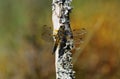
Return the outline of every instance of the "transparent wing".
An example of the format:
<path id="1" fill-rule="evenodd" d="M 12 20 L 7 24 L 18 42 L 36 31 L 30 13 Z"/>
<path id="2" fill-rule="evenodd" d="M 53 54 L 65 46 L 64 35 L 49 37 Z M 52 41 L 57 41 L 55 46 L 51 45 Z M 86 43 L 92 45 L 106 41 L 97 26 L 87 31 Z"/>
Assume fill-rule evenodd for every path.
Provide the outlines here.
<path id="1" fill-rule="evenodd" d="M 79 46 L 83 43 L 86 36 L 87 31 L 86 30 L 85 28 L 80 28 L 82 29 L 74 29 L 73 32 L 74 39 L 73 37 L 74 41 L 75 49 L 77 49 L 81 47 Z"/>
<path id="2" fill-rule="evenodd" d="M 47 42 L 53 41 L 52 34 L 52 28 L 46 25 L 43 25 L 41 29 L 41 38 Z"/>

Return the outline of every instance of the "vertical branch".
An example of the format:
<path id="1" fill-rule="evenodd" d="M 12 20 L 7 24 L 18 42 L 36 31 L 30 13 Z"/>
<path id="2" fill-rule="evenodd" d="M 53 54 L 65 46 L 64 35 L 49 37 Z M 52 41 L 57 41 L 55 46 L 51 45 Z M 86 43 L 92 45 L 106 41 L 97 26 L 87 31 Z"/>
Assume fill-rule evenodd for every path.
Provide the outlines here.
<path id="1" fill-rule="evenodd" d="M 73 36 L 70 25 L 70 21 L 69 14 L 71 10 L 71 5 L 70 7 L 72 0 L 53 0 L 52 7 L 52 13 L 53 29 L 53 37 L 55 42 L 54 44 L 53 53 L 55 53 L 55 58 L 56 74 L 56 79 L 72 79 L 76 78 L 74 76 L 74 74 L 72 62 L 72 55 L 71 51 L 73 48 Z"/>

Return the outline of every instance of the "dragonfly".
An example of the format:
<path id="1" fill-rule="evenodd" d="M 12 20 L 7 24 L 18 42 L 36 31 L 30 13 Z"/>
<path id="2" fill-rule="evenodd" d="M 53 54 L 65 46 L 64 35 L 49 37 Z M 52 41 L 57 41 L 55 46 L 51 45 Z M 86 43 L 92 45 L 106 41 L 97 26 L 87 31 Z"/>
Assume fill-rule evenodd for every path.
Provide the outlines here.
<path id="1" fill-rule="evenodd" d="M 83 44 L 86 36 L 87 30 L 85 28 L 81 28 L 79 29 L 72 29 L 73 35 L 74 45 L 75 49 L 78 49 L 80 46 L 81 44 L 82 46 L 82 42 Z M 53 42 L 53 37 L 52 33 L 53 33 L 52 27 L 45 25 L 44 24 L 41 28 L 41 39 L 42 39 L 47 42 Z"/>

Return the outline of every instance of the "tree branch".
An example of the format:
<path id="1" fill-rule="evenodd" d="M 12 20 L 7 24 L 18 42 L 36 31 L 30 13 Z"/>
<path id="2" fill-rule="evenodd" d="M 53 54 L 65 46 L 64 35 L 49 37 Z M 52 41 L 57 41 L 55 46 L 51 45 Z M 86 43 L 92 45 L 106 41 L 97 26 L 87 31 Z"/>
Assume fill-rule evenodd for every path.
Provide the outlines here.
<path id="1" fill-rule="evenodd" d="M 56 56 L 55 56 L 56 58 L 55 59 L 56 63 L 55 61 L 56 71 L 56 79 L 73 79 L 75 78 L 74 75 L 75 72 L 73 70 L 72 59 L 72 55 L 71 51 L 73 48 L 73 36 L 70 25 L 70 21 L 69 14 L 71 11 L 71 5 L 70 7 L 72 0 L 53 0 L 52 6 L 52 10 L 53 14 L 52 12 L 53 29 L 53 36 L 55 43 L 54 42 L 53 54 L 54 52 Z"/>

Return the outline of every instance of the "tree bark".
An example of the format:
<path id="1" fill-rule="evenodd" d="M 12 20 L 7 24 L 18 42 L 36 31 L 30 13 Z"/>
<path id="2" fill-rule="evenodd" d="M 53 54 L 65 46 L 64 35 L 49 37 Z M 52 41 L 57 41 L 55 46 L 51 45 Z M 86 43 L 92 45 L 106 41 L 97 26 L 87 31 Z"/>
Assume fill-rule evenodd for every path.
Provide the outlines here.
<path id="1" fill-rule="evenodd" d="M 75 78 L 74 74 L 75 72 L 73 71 L 72 56 L 71 50 L 73 49 L 73 36 L 70 25 L 70 21 L 69 14 L 71 11 L 71 5 L 70 7 L 72 0 L 53 0 L 52 5 L 52 13 L 53 29 L 53 37 L 55 42 L 54 44 L 53 53 L 55 53 L 55 59 L 56 75 L 56 79 L 73 79 Z"/>

